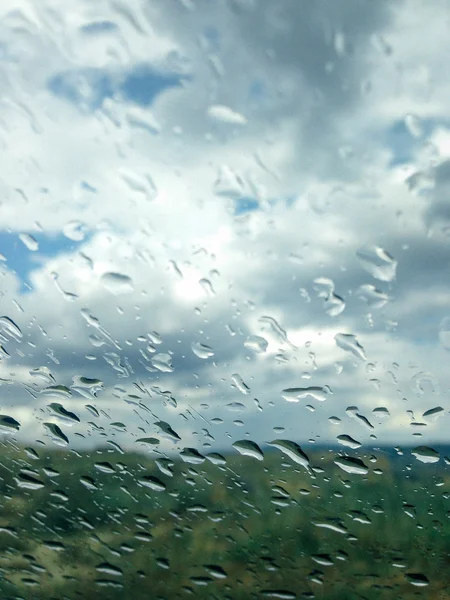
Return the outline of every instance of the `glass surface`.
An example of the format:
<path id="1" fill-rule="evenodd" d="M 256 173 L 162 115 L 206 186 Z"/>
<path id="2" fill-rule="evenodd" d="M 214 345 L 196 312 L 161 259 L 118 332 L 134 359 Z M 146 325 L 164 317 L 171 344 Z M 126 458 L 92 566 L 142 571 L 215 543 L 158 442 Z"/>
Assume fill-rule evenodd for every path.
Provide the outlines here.
<path id="1" fill-rule="evenodd" d="M 0 9 L 0 597 L 7 599 L 268 599 L 371 600 L 449 597 L 450 461 L 448 396 L 450 388 L 450 146 L 449 101 L 450 4 L 444 0 L 1 0 Z"/>

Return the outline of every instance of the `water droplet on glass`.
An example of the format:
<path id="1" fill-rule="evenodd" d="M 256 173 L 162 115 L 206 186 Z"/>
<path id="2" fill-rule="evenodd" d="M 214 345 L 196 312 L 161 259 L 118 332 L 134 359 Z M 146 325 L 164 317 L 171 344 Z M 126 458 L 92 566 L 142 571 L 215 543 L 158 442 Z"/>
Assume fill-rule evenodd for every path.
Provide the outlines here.
<path id="1" fill-rule="evenodd" d="M 139 479 L 139 483 L 143 486 L 151 489 L 155 491 L 161 492 L 166 490 L 166 486 L 161 480 L 154 476 L 144 476 Z"/>
<path id="2" fill-rule="evenodd" d="M 7 415 L 0 415 L 0 431 L 3 433 L 13 433 L 20 430 L 21 426 L 19 422 L 12 417 Z"/>
<path id="3" fill-rule="evenodd" d="M 303 451 L 301 447 L 295 442 L 288 440 L 278 439 L 272 441 L 269 445 L 274 447 L 278 449 L 285 454 L 295 462 L 303 467 L 309 472 L 311 472 L 310 461 L 307 455 Z"/>
<path id="4" fill-rule="evenodd" d="M 42 481 L 32 474 L 22 471 L 15 479 L 18 487 L 25 489 L 34 490 L 42 489 L 46 485 Z"/>
<path id="5" fill-rule="evenodd" d="M 422 416 L 423 418 L 434 419 L 444 415 L 445 410 L 441 407 L 439 406 L 428 410 L 424 412 Z"/>
<path id="6" fill-rule="evenodd" d="M 123 571 L 118 567 L 111 564 L 107 562 L 104 562 L 96 566 L 96 570 L 100 573 L 102 573 L 113 576 L 121 576 L 123 575 Z"/>
<path id="7" fill-rule="evenodd" d="M 59 426 L 53 423 L 49 423 L 43 423 L 43 425 L 48 431 L 51 437 L 55 443 L 61 446 L 66 446 L 69 444 L 69 440 L 65 434 L 62 431 Z"/>
<path id="8" fill-rule="evenodd" d="M 381 281 L 390 282 L 394 280 L 396 276 L 397 262 L 389 253 L 379 246 L 368 246 L 357 251 L 357 255 L 363 268 L 375 278 Z"/>
<path id="9" fill-rule="evenodd" d="M 8 342 L 8 338 L 11 338 L 18 342 L 23 336 L 21 329 L 19 327 L 13 320 L 6 316 L 2 316 L 0 319 L 0 340 L 4 343 Z"/>
<path id="10" fill-rule="evenodd" d="M 337 439 L 340 444 L 351 448 L 351 449 L 355 449 L 361 447 L 362 444 L 350 436 L 343 434 L 345 435 L 341 435 L 337 436 Z"/>
<path id="11" fill-rule="evenodd" d="M 212 284 L 210 280 L 206 278 L 200 278 L 199 283 L 205 292 L 209 297 L 214 297 L 215 295 L 215 291 Z"/>
<path id="12" fill-rule="evenodd" d="M 298 402 L 302 399 L 308 398 L 310 397 L 316 400 L 321 401 L 325 401 L 329 393 L 330 393 L 329 388 L 325 387 L 313 386 L 303 388 L 289 388 L 282 390 L 282 395 L 283 399 L 289 402 Z"/>
<path id="13" fill-rule="evenodd" d="M 389 296 L 385 293 L 380 291 L 374 286 L 370 284 L 364 284 L 359 287 L 356 291 L 356 296 L 360 298 L 366 302 L 370 308 L 375 309 L 381 308 L 386 305 L 389 300 Z"/>
<path id="14" fill-rule="evenodd" d="M 233 374 L 231 377 L 234 387 L 235 387 L 243 394 L 247 395 L 249 394 L 251 390 L 250 389 L 239 374 Z"/>
<path id="15" fill-rule="evenodd" d="M 205 457 L 199 453 L 196 449 L 192 448 L 184 448 L 179 454 L 180 457 L 184 462 L 192 464 L 201 464 L 205 461 Z"/>
<path id="16" fill-rule="evenodd" d="M 266 339 L 261 336 L 253 335 L 248 337 L 244 343 L 244 346 L 258 354 L 265 353 L 268 347 L 268 343 Z"/>
<path id="17" fill-rule="evenodd" d="M 226 106 L 222 105 L 214 105 L 208 108 L 208 116 L 214 120 L 218 121 L 232 125 L 239 125 L 241 126 L 247 124 L 247 119 L 241 114 L 234 111 L 230 108 Z"/>
<path id="18" fill-rule="evenodd" d="M 194 354 L 198 357 L 202 359 L 207 359 L 213 356 L 214 356 L 214 352 L 211 347 L 208 346 L 199 342 L 193 342 L 191 345 L 192 350 Z"/>
<path id="19" fill-rule="evenodd" d="M 52 416 L 56 416 L 63 422 L 68 424 L 79 423 L 81 419 L 77 415 L 67 410 L 59 403 L 52 403 L 47 406 L 52 412 Z"/>
<path id="20" fill-rule="evenodd" d="M 254 458 L 260 461 L 264 460 L 264 455 L 262 451 L 258 445 L 254 442 L 249 440 L 240 440 L 233 443 L 232 445 L 240 454 Z"/>
<path id="21" fill-rule="evenodd" d="M 113 272 L 107 272 L 101 276 L 100 280 L 104 288 L 112 294 L 115 295 L 121 295 L 133 292 L 134 290 L 132 279 L 128 276 L 124 274 Z"/>
<path id="22" fill-rule="evenodd" d="M 177 442 L 181 440 L 181 438 L 172 428 L 169 424 L 163 421 L 157 421 L 159 422 L 155 422 L 155 427 L 156 425 L 159 429 L 162 435 L 171 441 Z"/>
<path id="23" fill-rule="evenodd" d="M 426 463 L 435 463 L 439 462 L 440 458 L 439 453 L 435 450 L 429 447 L 425 446 L 418 446 L 411 451 L 411 452 L 414 457 L 421 462 Z"/>
<path id="24" fill-rule="evenodd" d="M 359 342 L 355 335 L 350 334 L 337 333 L 334 338 L 337 346 L 343 350 L 352 353 L 356 357 L 365 360 L 366 358 L 365 354 L 364 349 Z"/>
<path id="25" fill-rule="evenodd" d="M 19 238 L 28 250 L 34 252 L 38 251 L 39 247 L 39 244 L 37 240 L 31 235 L 27 233 L 21 233 L 20 235 L 19 233 Z"/>
<path id="26" fill-rule="evenodd" d="M 82 222 L 78 220 L 72 220 L 67 223 L 63 228 L 63 234 L 69 239 L 73 241 L 79 242 L 84 240 L 86 235 L 87 230 L 87 226 Z"/>
<path id="27" fill-rule="evenodd" d="M 429 585 L 429 581 L 427 577 L 423 574 L 419 573 L 409 573 L 405 575 L 405 576 L 408 582 L 417 587 L 424 587 L 428 585 Z"/>
<path id="28" fill-rule="evenodd" d="M 162 372 L 173 372 L 174 370 L 172 363 L 172 359 L 170 355 L 166 353 L 157 353 L 151 360 L 151 365 L 158 370 Z"/>
<path id="29" fill-rule="evenodd" d="M 359 475 L 365 475 L 368 473 L 368 469 L 362 460 L 354 457 L 341 456 L 335 459 L 334 463 L 347 473 Z"/>

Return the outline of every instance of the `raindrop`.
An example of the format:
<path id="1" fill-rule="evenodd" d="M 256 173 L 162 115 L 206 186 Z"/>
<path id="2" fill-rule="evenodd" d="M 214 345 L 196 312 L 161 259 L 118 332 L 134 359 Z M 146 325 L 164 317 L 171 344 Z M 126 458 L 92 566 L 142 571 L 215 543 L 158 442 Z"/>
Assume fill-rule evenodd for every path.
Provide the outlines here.
<path id="1" fill-rule="evenodd" d="M 156 438 L 152 437 L 147 437 L 143 438 L 140 438 L 136 440 L 137 443 L 141 443 L 145 444 L 149 446 L 155 446 L 160 444 L 160 440 Z"/>
<path id="2" fill-rule="evenodd" d="M 157 421 L 159 422 L 155 422 L 155 424 L 160 430 L 163 435 L 168 439 L 175 442 L 181 441 L 181 437 L 174 431 L 168 423 L 161 421 Z"/>
<path id="3" fill-rule="evenodd" d="M 250 389 L 239 374 L 233 374 L 231 377 L 234 386 L 243 394 L 247 395 L 249 394 L 251 390 Z"/>
<path id="4" fill-rule="evenodd" d="M 191 345 L 192 350 L 195 355 L 201 359 L 207 359 L 213 356 L 214 356 L 214 352 L 211 347 L 208 346 L 204 344 L 197 342 L 193 342 Z"/>
<path id="5" fill-rule="evenodd" d="M 365 354 L 364 349 L 359 342 L 355 335 L 350 334 L 337 333 L 334 338 L 337 346 L 343 350 L 352 353 L 356 357 L 365 360 L 366 358 Z"/>
<path id="6" fill-rule="evenodd" d="M 80 418 L 75 414 L 65 409 L 61 404 L 57 403 L 52 403 L 47 406 L 54 414 L 56 416 L 62 421 L 69 424 L 78 423 L 80 422 Z"/>
<path id="7" fill-rule="evenodd" d="M 63 228 L 63 232 L 64 236 L 73 241 L 79 242 L 84 240 L 86 235 L 87 229 L 86 225 L 82 222 L 77 220 L 72 220 L 66 224 Z"/>
<path id="8" fill-rule="evenodd" d="M 113 565 L 107 562 L 105 562 L 96 566 L 96 570 L 101 573 L 114 576 L 122 576 L 123 572 L 120 568 Z"/>
<path id="9" fill-rule="evenodd" d="M 361 459 L 350 457 L 345 456 L 341 456 L 334 460 L 336 465 L 346 472 L 351 474 L 362 475 L 366 475 L 368 472 L 368 468 Z"/>
<path id="10" fill-rule="evenodd" d="M 258 354 L 265 353 L 268 347 L 268 343 L 266 339 L 261 336 L 253 335 L 248 337 L 244 343 L 244 346 Z"/>
<path id="11" fill-rule="evenodd" d="M 192 448 L 184 448 L 179 455 L 182 460 L 187 463 L 194 464 L 200 464 L 205 461 L 205 457 L 199 453 L 196 449 Z"/>
<path id="12" fill-rule="evenodd" d="M 389 296 L 385 293 L 380 291 L 374 286 L 370 284 L 366 284 L 360 286 L 356 291 L 356 296 L 360 298 L 366 302 L 373 309 L 377 309 L 381 308 L 386 305 L 389 300 Z"/>
<path id="13" fill-rule="evenodd" d="M 54 386 L 49 386 L 42 390 L 41 395 L 49 396 L 64 400 L 65 399 L 70 399 L 72 395 L 71 390 L 67 386 L 61 385 L 52 385 Z"/>
<path id="14" fill-rule="evenodd" d="M 34 476 L 28 473 L 20 472 L 18 477 L 15 478 L 18 487 L 31 490 L 36 490 L 41 489 L 46 486 L 42 481 L 38 479 Z"/>
<path id="15" fill-rule="evenodd" d="M 260 461 L 264 460 L 264 455 L 262 451 L 258 445 L 254 442 L 250 440 L 240 440 L 233 443 L 232 445 L 240 454 L 254 458 Z"/>
<path id="16" fill-rule="evenodd" d="M 234 125 L 238 125 L 242 126 L 247 124 L 247 119 L 241 114 L 234 111 L 230 108 L 226 106 L 222 105 L 214 105 L 208 108 L 208 116 L 213 119 L 227 124 Z"/>
<path id="17" fill-rule="evenodd" d="M 0 415 L 0 431 L 4 433 L 13 433 L 20 430 L 21 424 L 16 420 L 12 417 L 7 415 Z"/>
<path id="18" fill-rule="evenodd" d="M 444 408 L 438 406 L 428 410 L 423 413 L 423 418 L 436 418 L 444 415 Z"/>
<path id="19" fill-rule="evenodd" d="M 139 479 L 139 483 L 143 486 L 151 489 L 155 491 L 161 492 L 166 490 L 166 486 L 161 480 L 154 476 L 144 476 Z"/>
<path id="20" fill-rule="evenodd" d="M 337 439 L 340 444 L 350 448 L 352 449 L 356 449 L 362 446 L 361 442 L 357 441 L 353 438 L 351 436 L 347 435 L 343 434 L 345 435 L 341 435 L 337 436 Z"/>
<path id="21" fill-rule="evenodd" d="M 217 579 L 224 579 L 228 576 L 227 575 L 226 571 L 220 566 L 216 565 L 204 565 L 204 567 L 208 572 L 208 574 Z"/>
<path id="22" fill-rule="evenodd" d="M 277 439 L 268 444 L 278 449 L 285 454 L 295 462 L 303 467 L 311 473 L 310 462 L 308 457 L 297 443 L 289 440 Z"/>
<path id="23" fill-rule="evenodd" d="M 13 320 L 6 316 L 2 316 L 0 319 L 0 340 L 6 343 L 8 341 L 8 337 L 5 337 L 5 335 L 18 341 L 23 337 L 22 331 L 19 327 Z"/>
<path id="24" fill-rule="evenodd" d="M 172 364 L 172 358 L 170 354 L 164 353 L 157 353 L 151 360 L 151 365 L 159 371 L 169 373 L 174 371 Z"/>
<path id="25" fill-rule="evenodd" d="M 215 296 L 215 291 L 212 284 L 210 280 L 206 278 L 200 278 L 199 283 L 205 292 L 208 296 L 213 297 Z"/>
<path id="26" fill-rule="evenodd" d="M 435 463 L 439 462 L 440 458 L 439 453 L 435 450 L 429 447 L 425 446 L 418 446 L 411 451 L 411 452 L 414 457 L 418 460 L 423 463 Z"/>
<path id="27" fill-rule="evenodd" d="M 329 393 L 329 388 L 323 387 L 313 386 L 303 388 L 289 388 L 282 390 L 282 395 L 283 399 L 289 402 L 298 402 L 302 399 L 308 398 L 310 397 L 316 400 L 321 401 L 325 401 Z"/>
<path id="28" fill-rule="evenodd" d="M 107 272 L 102 275 L 100 279 L 103 286 L 109 292 L 114 295 L 121 295 L 129 293 L 134 290 L 132 279 L 128 276 L 120 273 L 112 272 Z"/>
<path id="29" fill-rule="evenodd" d="M 69 440 L 65 434 L 61 430 L 57 424 L 51 423 L 43 423 L 44 427 L 48 430 L 52 438 L 58 445 L 65 446 L 69 444 Z"/>
<path id="30" fill-rule="evenodd" d="M 405 575 L 405 576 L 408 582 L 417 587 L 424 587 L 428 585 L 429 585 L 429 581 L 427 577 L 423 574 L 419 573 L 409 573 Z"/>
<path id="31" fill-rule="evenodd" d="M 36 252 L 39 248 L 39 244 L 37 240 L 31 235 L 27 233 L 21 233 L 20 235 L 19 233 L 19 238 L 29 251 Z"/>
<path id="32" fill-rule="evenodd" d="M 394 280 L 396 275 L 397 261 L 387 252 L 382 248 L 378 246 L 368 246 L 357 251 L 357 255 L 364 269 L 368 272 L 375 278 L 381 281 L 390 282 Z"/>

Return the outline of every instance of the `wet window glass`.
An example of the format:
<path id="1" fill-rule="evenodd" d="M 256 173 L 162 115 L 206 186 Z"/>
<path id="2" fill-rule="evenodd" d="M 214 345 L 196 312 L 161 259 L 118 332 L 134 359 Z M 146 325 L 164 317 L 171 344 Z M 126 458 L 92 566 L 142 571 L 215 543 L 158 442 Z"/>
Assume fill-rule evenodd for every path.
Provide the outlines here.
<path id="1" fill-rule="evenodd" d="M 450 152 L 449 95 L 450 5 L 444 0 L 386 0 L 1 0 L 0 9 L 0 597 L 10 600 L 196 598 L 212 600 L 284 599 L 357 600 L 448 597 L 450 512 L 449 378 L 450 324 Z"/>

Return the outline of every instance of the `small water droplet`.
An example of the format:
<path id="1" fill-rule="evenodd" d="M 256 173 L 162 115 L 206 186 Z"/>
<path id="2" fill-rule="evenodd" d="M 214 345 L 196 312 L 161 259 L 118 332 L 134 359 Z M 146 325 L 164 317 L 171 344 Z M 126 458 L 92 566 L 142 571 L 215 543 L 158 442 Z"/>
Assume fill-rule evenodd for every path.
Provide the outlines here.
<path id="1" fill-rule="evenodd" d="M 200 278 L 199 283 L 205 292 L 208 296 L 213 297 L 215 296 L 215 291 L 213 286 L 210 280 L 206 278 Z"/>
<path id="2" fill-rule="evenodd" d="M 59 426 L 53 423 L 43 423 L 43 425 L 48 431 L 53 440 L 59 445 L 63 446 L 67 446 L 69 444 L 69 440 L 65 434 L 62 431 Z"/>
<path id="3" fill-rule="evenodd" d="M 0 415 L 0 431 L 4 433 L 13 433 L 20 430 L 21 424 L 16 420 L 12 417 L 8 415 Z"/>

